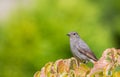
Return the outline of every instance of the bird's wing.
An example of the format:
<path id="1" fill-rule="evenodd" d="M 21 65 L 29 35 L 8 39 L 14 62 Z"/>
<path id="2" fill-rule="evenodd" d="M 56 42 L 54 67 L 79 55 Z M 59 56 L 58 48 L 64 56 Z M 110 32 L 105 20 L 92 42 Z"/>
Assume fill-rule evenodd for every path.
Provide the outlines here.
<path id="1" fill-rule="evenodd" d="M 83 54 L 88 57 L 88 58 L 93 60 L 96 61 L 97 61 L 97 59 L 95 55 L 91 52 L 89 52 L 81 48 L 77 48 L 79 52 Z"/>
<path id="2" fill-rule="evenodd" d="M 78 51 L 86 56 L 91 59 L 95 61 L 97 61 L 97 59 L 93 52 L 91 51 L 87 45 L 88 44 L 86 44 L 83 42 L 80 43 L 76 46 Z M 80 45 L 81 44 L 83 45 Z"/>

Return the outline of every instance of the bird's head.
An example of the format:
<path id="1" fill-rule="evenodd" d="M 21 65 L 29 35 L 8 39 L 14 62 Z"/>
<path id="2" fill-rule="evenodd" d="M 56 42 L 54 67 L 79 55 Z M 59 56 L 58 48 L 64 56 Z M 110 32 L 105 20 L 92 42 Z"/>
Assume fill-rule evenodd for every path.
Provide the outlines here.
<path id="1" fill-rule="evenodd" d="M 66 35 L 69 36 L 71 38 L 79 38 L 79 36 L 77 32 L 71 32 Z"/>

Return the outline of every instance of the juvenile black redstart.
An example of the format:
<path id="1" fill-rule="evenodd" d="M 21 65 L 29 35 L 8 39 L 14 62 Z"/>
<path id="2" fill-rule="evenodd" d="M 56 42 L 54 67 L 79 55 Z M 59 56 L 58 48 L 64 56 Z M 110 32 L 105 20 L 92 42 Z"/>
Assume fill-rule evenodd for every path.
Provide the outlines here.
<path id="1" fill-rule="evenodd" d="M 96 56 L 94 54 L 88 46 L 80 37 L 77 32 L 71 32 L 67 34 L 70 38 L 70 45 L 73 56 L 77 58 L 79 60 L 85 63 L 87 63 L 88 61 L 92 61 L 90 62 L 95 63 L 97 60 Z"/>

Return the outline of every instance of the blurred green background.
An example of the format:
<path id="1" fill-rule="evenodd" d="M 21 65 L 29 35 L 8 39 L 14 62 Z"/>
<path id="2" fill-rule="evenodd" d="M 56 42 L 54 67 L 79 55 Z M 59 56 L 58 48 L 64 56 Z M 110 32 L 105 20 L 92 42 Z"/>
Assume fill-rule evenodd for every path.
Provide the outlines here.
<path id="1" fill-rule="evenodd" d="M 79 33 L 82 39 L 87 43 L 97 56 L 99 58 L 101 55 L 103 50 L 107 48 L 115 47 L 116 48 L 120 48 L 120 0 L 0 0 L 0 77 L 33 77 L 33 75 L 36 71 L 41 69 L 42 66 L 46 63 L 50 61 L 54 61 L 58 59 L 64 58 L 68 58 L 72 57 L 72 55 L 70 51 L 69 40 L 69 39 L 66 35 L 67 33 L 71 31 L 75 31 Z"/>

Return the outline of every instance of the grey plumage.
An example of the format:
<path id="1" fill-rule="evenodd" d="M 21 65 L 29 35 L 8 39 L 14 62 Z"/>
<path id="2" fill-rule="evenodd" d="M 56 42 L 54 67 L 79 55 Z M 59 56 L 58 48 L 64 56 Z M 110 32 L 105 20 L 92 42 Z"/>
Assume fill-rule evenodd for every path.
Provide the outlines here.
<path id="1" fill-rule="evenodd" d="M 93 52 L 92 52 L 88 46 L 80 37 L 77 32 L 71 32 L 67 34 L 70 38 L 70 45 L 72 53 L 76 58 L 86 63 L 86 62 L 90 61 L 94 63 L 95 61 L 96 63 L 97 59 Z"/>

